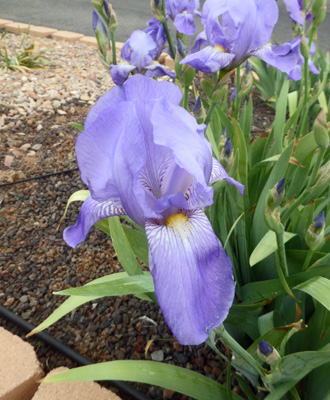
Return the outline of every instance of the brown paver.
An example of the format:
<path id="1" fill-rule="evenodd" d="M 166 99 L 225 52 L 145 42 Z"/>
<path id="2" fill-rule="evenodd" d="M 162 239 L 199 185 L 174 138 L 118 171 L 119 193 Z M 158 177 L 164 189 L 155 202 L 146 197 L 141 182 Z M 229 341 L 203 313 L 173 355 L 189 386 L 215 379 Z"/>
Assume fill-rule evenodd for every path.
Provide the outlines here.
<path id="1" fill-rule="evenodd" d="M 112 392 L 106 389 L 101 387 L 98 383 L 94 382 L 67 382 L 63 383 L 42 383 L 39 387 L 32 400 L 65 400 L 63 399 L 72 400 L 121 400 L 118 396 Z M 67 368 L 61 367 L 55 369 L 48 374 L 50 375 L 59 372 L 67 370 Z"/>
<path id="2" fill-rule="evenodd" d="M 0 19 L 0 28 L 4 28 L 7 24 L 11 23 L 14 21 L 4 19 Z"/>
<path id="3" fill-rule="evenodd" d="M 57 31 L 51 35 L 52 37 L 52 38 L 61 40 L 72 41 L 76 41 L 83 37 L 85 35 L 77 33 L 68 31 Z"/>
<path id="4" fill-rule="evenodd" d="M 84 36 L 78 40 L 80 41 L 80 42 L 86 45 L 95 47 L 97 48 L 98 46 L 96 38 L 91 36 Z"/>
<path id="5" fill-rule="evenodd" d="M 175 63 L 173 59 L 172 59 L 168 54 L 165 58 L 164 64 L 167 68 L 174 69 L 175 67 Z"/>
<path id="6" fill-rule="evenodd" d="M 40 366 L 33 348 L 29 343 L 25 342 L 20 338 L 1 327 L 0 328 L 0 400 L 30 400 L 36 391 L 39 385 L 38 381 L 43 377 L 43 372 Z"/>
<path id="7" fill-rule="evenodd" d="M 29 32 L 30 35 L 36 37 L 45 37 L 49 36 L 54 33 L 58 31 L 57 29 L 49 28 L 41 26 L 31 26 Z"/>
<path id="8" fill-rule="evenodd" d="M 26 33 L 28 30 L 30 26 L 31 29 L 32 25 L 27 24 L 23 23 L 14 22 L 5 25 L 6 30 L 7 30 L 10 32 L 17 34 L 22 33 Z"/>

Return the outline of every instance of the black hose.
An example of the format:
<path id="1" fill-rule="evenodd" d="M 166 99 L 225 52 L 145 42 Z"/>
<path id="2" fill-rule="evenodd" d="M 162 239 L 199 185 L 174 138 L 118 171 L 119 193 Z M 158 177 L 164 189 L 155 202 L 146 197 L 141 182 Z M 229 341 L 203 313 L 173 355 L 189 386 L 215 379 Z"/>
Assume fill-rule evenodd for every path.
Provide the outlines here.
<path id="1" fill-rule="evenodd" d="M 76 352 L 71 348 L 65 345 L 45 332 L 40 332 L 34 335 L 34 336 L 42 341 L 57 351 L 61 353 L 71 360 L 75 362 L 80 366 L 84 366 L 93 364 L 93 362 Z M 0 305 L 0 315 L 1 315 L 22 329 L 27 332 L 31 332 L 35 327 L 20 317 L 10 311 L 6 308 Z M 148 398 L 144 395 L 132 387 L 126 384 L 121 381 L 108 381 L 112 386 L 118 389 L 124 394 L 131 396 L 132 399 L 137 400 L 148 400 Z"/>
<path id="2" fill-rule="evenodd" d="M 22 180 L 0 184 L 0 187 L 8 186 L 20 183 L 27 182 L 32 180 L 36 180 L 53 176 L 61 174 L 69 173 L 75 171 L 76 171 L 80 168 L 72 168 L 74 169 L 65 170 L 51 173 L 39 176 L 27 178 Z"/>

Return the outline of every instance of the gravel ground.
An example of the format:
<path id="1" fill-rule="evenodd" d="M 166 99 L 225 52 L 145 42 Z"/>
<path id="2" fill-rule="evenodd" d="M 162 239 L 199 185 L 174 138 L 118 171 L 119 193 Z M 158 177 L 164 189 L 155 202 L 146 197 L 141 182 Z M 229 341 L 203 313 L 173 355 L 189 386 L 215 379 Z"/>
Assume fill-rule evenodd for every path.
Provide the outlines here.
<path id="1" fill-rule="evenodd" d="M 62 239 L 63 228 L 74 222 L 77 214 L 73 205 L 62 227 L 56 232 L 56 228 L 62 216 L 67 199 L 75 191 L 84 188 L 77 170 L 69 173 L 8 186 L 0 187 L 0 303 L 35 326 L 43 321 L 63 300 L 52 292 L 75 286 L 81 286 L 96 278 L 122 270 L 115 255 L 111 242 L 107 236 L 94 228 L 86 241 L 75 249 L 68 247 Z M 12 71 L 0 74 L 0 183 L 12 182 L 22 179 L 77 167 L 73 146 L 78 132 L 69 125 L 69 121 L 82 124 L 90 107 L 112 84 L 110 77 L 104 71 L 96 55 L 96 50 L 81 44 L 75 44 L 43 38 L 34 40 L 42 48 L 48 48 L 53 67 L 48 69 L 29 72 Z M 168 328 L 157 306 L 128 296 L 114 298 L 106 298 L 81 307 L 50 328 L 50 334 L 94 362 L 122 359 L 145 359 L 145 345 L 150 339 L 154 339 L 146 358 L 162 361 L 195 370 L 222 382 L 226 381 L 225 364 L 204 345 L 193 347 L 183 347 L 176 342 Z M 70 361 L 32 338 L 30 342 L 36 346 L 37 353 L 46 371 L 61 365 L 74 366 Z M 145 385 L 136 386 L 149 397 L 155 399 L 187 399 L 187 397 L 158 388 Z M 6 46 L 16 46 L 20 39 L 17 35 L 8 34 L 1 43 Z M 0 324 L 19 335 L 24 336 L 15 326 L 0 318 Z M 233 381 L 235 392 L 240 390 Z"/>

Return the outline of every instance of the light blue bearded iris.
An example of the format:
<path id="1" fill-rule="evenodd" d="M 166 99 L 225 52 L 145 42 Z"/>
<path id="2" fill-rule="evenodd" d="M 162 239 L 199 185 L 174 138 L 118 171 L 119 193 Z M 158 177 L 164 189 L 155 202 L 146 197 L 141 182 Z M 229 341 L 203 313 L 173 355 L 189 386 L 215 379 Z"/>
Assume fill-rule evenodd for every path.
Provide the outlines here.
<path id="1" fill-rule="evenodd" d="M 169 75 L 171 78 L 175 78 L 175 73 L 170 72 L 162 65 L 155 61 L 160 54 L 166 40 L 166 35 L 162 23 L 153 18 L 147 24 L 150 26 L 144 30 L 137 30 L 132 33 L 130 37 L 123 46 L 121 53 L 121 58 L 122 62 L 117 65 L 111 65 L 110 68 L 111 77 L 116 85 L 122 85 L 128 77 L 130 73 L 137 73 L 144 74 L 149 77 Z"/>
<path id="2" fill-rule="evenodd" d="M 194 20 L 194 16 L 200 16 L 200 12 L 198 10 L 200 4 L 199 0 L 166 0 L 165 3 L 166 8 L 166 12 L 173 21 L 174 25 L 179 32 L 188 35 L 194 35 L 196 28 Z"/>
<path id="3" fill-rule="evenodd" d="M 213 204 L 213 188 L 208 185 L 222 179 L 237 187 L 242 194 L 244 187 L 230 177 L 216 160 L 212 158 L 210 146 L 204 136 L 205 125 L 198 125 L 193 117 L 179 105 L 183 94 L 178 87 L 168 82 L 157 82 L 140 75 L 135 75 L 127 81 L 123 87 L 114 87 L 102 97 L 91 109 L 85 124 L 85 131 L 77 137 L 76 153 L 82 179 L 92 193 L 82 205 L 76 224 L 64 230 L 64 240 L 74 248 L 85 239 L 91 227 L 98 221 L 107 217 L 126 214 L 134 221 L 145 228 L 149 246 L 149 266 L 154 280 L 156 296 L 165 318 L 173 333 L 181 344 L 196 345 L 206 341 L 210 330 L 218 326 L 225 320 L 234 297 L 234 286 L 231 263 L 202 209 Z"/>
<path id="4" fill-rule="evenodd" d="M 274 27 L 278 18 L 278 7 L 275 0 L 207 0 L 203 6 L 202 21 L 205 30 L 198 35 L 190 55 L 184 58 L 180 63 L 186 63 L 205 73 L 213 73 L 221 70 L 228 71 L 232 70 L 253 55 L 284 72 L 288 73 L 297 65 L 298 57 L 289 43 L 278 46 L 272 46 L 268 44 Z M 221 17 L 221 24 L 218 18 Z"/>

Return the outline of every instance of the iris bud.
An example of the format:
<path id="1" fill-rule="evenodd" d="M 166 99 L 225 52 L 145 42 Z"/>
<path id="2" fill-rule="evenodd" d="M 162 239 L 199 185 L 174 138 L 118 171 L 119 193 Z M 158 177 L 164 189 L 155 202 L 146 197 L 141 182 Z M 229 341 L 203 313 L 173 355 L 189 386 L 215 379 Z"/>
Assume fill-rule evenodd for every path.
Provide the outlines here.
<path id="1" fill-rule="evenodd" d="M 300 50 L 303 57 L 308 59 L 309 58 L 310 50 L 309 46 L 305 38 L 303 37 L 300 44 Z"/>
<path id="2" fill-rule="evenodd" d="M 321 149 L 327 149 L 329 145 L 329 141 L 330 142 L 326 116 L 324 109 L 322 109 L 315 121 L 313 129 L 314 133 L 314 137 L 317 144 Z"/>
<path id="3" fill-rule="evenodd" d="M 162 1 L 160 0 L 150 0 L 150 4 L 151 10 L 154 16 L 158 20 L 162 22 L 166 22 L 165 21 L 162 11 Z"/>
<path id="4" fill-rule="evenodd" d="M 314 0 L 313 3 L 312 8 L 312 12 L 314 16 L 315 14 L 315 17 L 323 6 L 325 2 L 325 0 Z"/>
<path id="5" fill-rule="evenodd" d="M 268 364 L 270 364 L 280 359 L 280 356 L 276 349 L 270 345 L 267 341 L 263 340 L 258 344 L 257 353 L 259 357 L 259 358 Z"/>
<path id="6" fill-rule="evenodd" d="M 314 23 L 314 27 L 318 27 L 322 23 L 326 16 L 327 8 L 326 9 L 326 4 L 322 4 L 324 5 L 322 6 L 317 14 L 318 15 L 313 14 L 314 18 L 313 25 Z"/>
<path id="7" fill-rule="evenodd" d="M 117 16 L 111 4 L 108 5 L 109 7 L 110 16 L 109 21 L 109 28 L 110 32 L 114 32 L 116 29 L 118 25 L 118 21 Z M 106 4 L 106 3 L 107 2 L 103 3 Z"/>
<path id="8" fill-rule="evenodd" d="M 281 212 L 281 208 L 279 204 L 283 197 L 285 192 L 285 178 L 283 178 L 270 190 L 269 190 L 266 202 L 265 214 L 264 215 L 267 226 L 273 231 L 277 233 L 281 233 L 285 230 L 281 222 L 280 216 Z"/>
<path id="9" fill-rule="evenodd" d="M 328 161 L 319 171 L 316 178 L 316 182 L 312 189 L 315 189 L 321 186 L 322 184 L 327 183 L 330 178 L 330 161 Z"/>
<path id="10" fill-rule="evenodd" d="M 306 243 L 310 250 L 315 251 L 324 243 L 325 221 L 325 213 L 323 210 L 314 220 L 307 230 L 305 235 L 305 239 Z"/>
<path id="11" fill-rule="evenodd" d="M 202 107 L 201 99 L 199 95 L 196 101 L 195 105 L 192 111 L 193 111 L 193 113 L 197 119 L 198 121 L 201 118 L 203 118 Z"/>
<path id="12" fill-rule="evenodd" d="M 101 11 L 104 5 L 104 0 L 91 0 L 92 5 L 99 11 Z"/>

